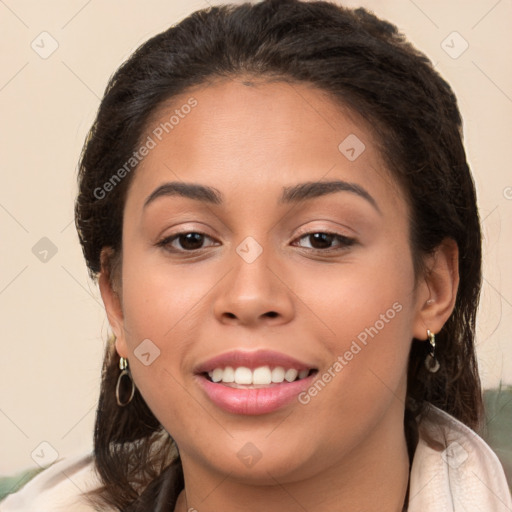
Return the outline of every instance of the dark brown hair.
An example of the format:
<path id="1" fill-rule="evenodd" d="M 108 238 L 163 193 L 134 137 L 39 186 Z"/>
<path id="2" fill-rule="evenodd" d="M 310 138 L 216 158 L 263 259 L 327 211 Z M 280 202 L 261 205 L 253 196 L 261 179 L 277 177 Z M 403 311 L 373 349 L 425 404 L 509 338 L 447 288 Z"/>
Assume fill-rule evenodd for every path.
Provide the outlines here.
<path id="1" fill-rule="evenodd" d="M 90 274 L 95 279 L 102 268 L 101 248 L 110 247 L 114 257 L 104 263 L 104 271 L 115 274 L 111 264 L 121 265 L 122 218 L 126 194 L 136 166 L 104 194 L 104 185 L 130 160 L 146 135 L 148 121 L 166 101 L 190 88 L 218 78 L 248 76 L 313 85 L 372 124 L 388 167 L 404 192 L 411 210 L 410 227 L 412 252 L 417 274 L 424 271 L 421 261 L 448 237 L 458 244 L 460 281 L 454 312 L 437 336 L 437 355 L 442 369 L 432 375 L 423 366 L 428 344 L 413 339 L 408 370 L 408 399 L 405 417 L 405 433 L 411 455 L 417 443 L 417 417 L 427 402 L 438 406 L 475 429 L 481 417 L 481 394 L 474 348 L 475 320 L 481 284 L 481 235 L 474 185 L 463 148 L 461 119 L 454 93 L 424 55 L 411 46 L 393 25 L 362 9 L 349 9 L 327 2 L 302 2 L 295 0 L 268 0 L 257 4 L 225 5 L 199 11 L 143 44 L 119 69 L 110 80 L 82 154 L 79 172 L 79 192 L 76 203 L 76 225 Z M 130 405 L 120 408 L 114 400 L 119 358 L 111 341 L 106 351 L 95 431 L 95 462 L 104 486 L 94 494 L 101 502 L 125 511 L 170 509 L 183 485 L 183 476 L 177 448 L 137 391 Z"/>

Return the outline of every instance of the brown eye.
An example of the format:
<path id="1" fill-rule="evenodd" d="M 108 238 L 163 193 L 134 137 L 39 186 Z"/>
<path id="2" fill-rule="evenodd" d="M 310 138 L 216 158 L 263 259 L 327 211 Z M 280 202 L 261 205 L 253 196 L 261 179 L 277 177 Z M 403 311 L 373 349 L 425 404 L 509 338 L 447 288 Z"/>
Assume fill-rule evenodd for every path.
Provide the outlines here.
<path id="1" fill-rule="evenodd" d="M 310 246 L 308 247 L 301 244 L 299 245 L 302 247 L 314 250 L 324 251 L 342 249 L 350 246 L 354 244 L 355 240 L 336 233 L 322 232 L 312 232 L 301 236 L 298 240 L 302 240 L 305 239 L 309 241 Z M 333 247 L 332 244 L 336 242 L 337 246 Z"/>
<path id="2" fill-rule="evenodd" d="M 174 252 L 189 252 L 202 249 L 206 239 L 213 240 L 209 236 L 203 233 L 195 232 L 185 232 L 168 236 L 156 245 L 163 247 L 167 250 Z"/>
<path id="3" fill-rule="evenodd" d="M 204 236 L 199 233 L 187 233 L 185 234 L 181 234 L 175 239 L 179 241 L 182 248 L 188 250 L 193 250 L 201 248 L 204 240 Z"/>

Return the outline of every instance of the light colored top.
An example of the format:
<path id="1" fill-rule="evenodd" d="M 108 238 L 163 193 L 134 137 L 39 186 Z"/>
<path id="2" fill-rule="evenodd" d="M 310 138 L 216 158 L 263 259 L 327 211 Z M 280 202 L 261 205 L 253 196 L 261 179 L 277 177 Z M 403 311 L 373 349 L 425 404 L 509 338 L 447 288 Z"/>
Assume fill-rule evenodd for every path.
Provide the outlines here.
<path id="1" fill-rule="evenodd" d="M 473 431 L 448 414 L 432 406 L 424 416 L 420 424 L 420 439 L 414 456 L 411 472 L 408 512 L 512 512 L 512 499 L 502 467 L 497 457 L 487 444 Z M 9 496 L 0 505 L 0 512 L 95 512 L 94 508 L 81 498 L 81 493 L 92 489 L 99 485 L 99 480 L 94 468 L 91 454 L 89 454 L 61 460 L 39 474 L 16 493 Z M 111 512 L 104 508 L 103 512 Z"/>
<path id="2" fill-rule="evenodd" d="M 468 427 L 445 412 L 435 407 L 431 407 L 420 423 L 420 438 L 415 453 L 411 470 L 408 512 L 512 512 L 512 498 L 501 463 L 496 455 L 480 436 Z M 437 450 L 427 443 L 427 436 L 440 445 Z"/>
<path id="3" fill-rule="evenodd" d="M 91 512 L 96 510 L 81 497 L 82 493 L 93 489 L 99 485 L 99 478 L 94 469 L 93 458 L 91 454 L 87 454 L 62 459 L 41 472 L 17 492 L 8 496 L 0 505 L 0 512 Z M 105 512 L 110 512 L 114 509 L 104 508 Z"/>

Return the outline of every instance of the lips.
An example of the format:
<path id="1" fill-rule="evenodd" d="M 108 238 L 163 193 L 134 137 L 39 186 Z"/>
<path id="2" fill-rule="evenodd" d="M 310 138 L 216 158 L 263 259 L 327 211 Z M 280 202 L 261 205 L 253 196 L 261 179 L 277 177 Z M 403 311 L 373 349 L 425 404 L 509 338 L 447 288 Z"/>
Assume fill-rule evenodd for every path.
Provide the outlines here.
<path id="1" fill-rule="evenodd" d="M 283 407 L 293 401 L 301 391 L 307 389 L 317 373 L 317 369 L 312 363 L 304 362 L 287 355 L 273 351 L 263 350 L 249 352 L 237 350 L 226 353 L 208 360 L 201 364 L 195 369 L 196 379 L 206 396 L 217 406 L 229 413 L 250 415 L 267 414 Z"/>

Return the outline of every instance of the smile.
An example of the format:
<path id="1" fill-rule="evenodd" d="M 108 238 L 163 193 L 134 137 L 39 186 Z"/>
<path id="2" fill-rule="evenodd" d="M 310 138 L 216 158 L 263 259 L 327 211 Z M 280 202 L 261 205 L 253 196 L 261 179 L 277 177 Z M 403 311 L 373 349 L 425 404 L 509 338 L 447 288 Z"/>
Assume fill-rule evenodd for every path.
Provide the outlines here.
<path id="1" fill-rule="evenodd" d="M 272 351 L 260 351 L 255 352 L 241 351 L 234 351 L 220 355 L 207 361 L 196 368 L 196 381 L 206 396 L 213 404 L 226 412 L 243 415 L 255 415 L 268 414 L 284 407 L 294 400 L 299 394 L 310 386 L 318 371 L 313 364 L 305 363 L 286 355 Z"/>

